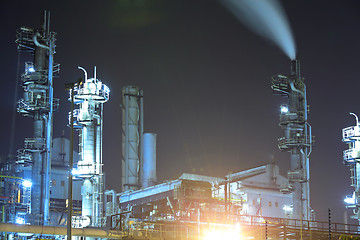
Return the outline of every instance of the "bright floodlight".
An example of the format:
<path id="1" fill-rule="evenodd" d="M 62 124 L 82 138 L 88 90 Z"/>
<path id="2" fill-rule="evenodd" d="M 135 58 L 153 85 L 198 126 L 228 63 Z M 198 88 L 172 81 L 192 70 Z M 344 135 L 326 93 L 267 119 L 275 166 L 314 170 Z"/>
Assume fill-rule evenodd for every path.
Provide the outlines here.
<path id="1" fill-rule="evenodd" d="M 289 110 L 287 105 L 281 105 L 280 108 L 280 112 L 283 114 L 288 113 Z"/>
<path id="2" fill-rule="evenodd" d="M 353 205 L 354 204 L 356 204 L 355 193 L 351 196 L 346 196 L 346 198 L 344 200 L 345 203 Z"/>
<path id="3" fill-rule="evenodd" d="M 23 180 L 22 185 L 27 188 L 31 188 L 32 184 L 33 183 L 29 180 Z"/>
<path id="4" fill-rule="evenodd" d="M 25 222 L 24 218 L 20 217 L 16 217 L 15 222 L 17 224 L 25 224 Z"/>
<path id="5" fill-rule="evenodd" d="M 75 168 L 73 168 L 71 172 L 72 175 L 75 176 L 80 175 L 82 173 L 79 169 Z"/>
<path id="6" fill-rule="evenodd" d="M 236 240 L 241 239 L 240 226 L 238 225 L 233 227 L 220 229 L 218 228 L 214 229 L 210 229 L 203 234 L 203 240 L 217 240 L 221 239 L 232 240 Z"/>
<path id="7" fill-rule="evenodd" d="M 33 67 L 29 67 L 28 70 L 28 72 L 35 72 L 35 68 Z"/>
<path id="8" fill-rule="evenodd" d="M 283 209 L 285 212 L 289 212 L 293 211 L 293 208 L 292 207 L 288 205 L 285 205 L 284 204 Z"/>

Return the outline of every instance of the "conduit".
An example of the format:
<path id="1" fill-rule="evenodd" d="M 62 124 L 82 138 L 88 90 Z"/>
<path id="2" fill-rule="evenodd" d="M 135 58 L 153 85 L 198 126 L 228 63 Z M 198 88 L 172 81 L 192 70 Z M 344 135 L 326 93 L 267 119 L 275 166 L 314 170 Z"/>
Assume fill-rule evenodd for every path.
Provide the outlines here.
<path id="1" fill-rule="evenodd" d="M 32 225 L 23 225 L 8 223 L 0 223 L 0 232 L 4 232 L 25 233 L 29 233 L 49 235 L 67 235 L 67 227 L 42 226 Z M 94 229 L 80 228 L 72 228 L 72 236 L 76 236 L 93 237 L 102 238 L 121 239 L 124 237 L 123 233 L 119 231 L 109 230 Z"/>

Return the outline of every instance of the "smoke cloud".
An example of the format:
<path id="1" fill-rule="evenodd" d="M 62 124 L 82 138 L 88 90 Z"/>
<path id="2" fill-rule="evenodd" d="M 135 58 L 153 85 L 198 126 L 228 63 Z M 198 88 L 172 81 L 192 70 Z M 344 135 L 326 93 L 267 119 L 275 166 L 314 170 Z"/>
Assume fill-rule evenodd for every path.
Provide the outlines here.
<path id="1" fill-rule="evenodd" d="M 272 41 L 293 61 L 296 57 L 296 48 L 294 39 L 287 18 L 283 9 L 277 0 L 220 0 L 242 23 L 258 34 Z"/>

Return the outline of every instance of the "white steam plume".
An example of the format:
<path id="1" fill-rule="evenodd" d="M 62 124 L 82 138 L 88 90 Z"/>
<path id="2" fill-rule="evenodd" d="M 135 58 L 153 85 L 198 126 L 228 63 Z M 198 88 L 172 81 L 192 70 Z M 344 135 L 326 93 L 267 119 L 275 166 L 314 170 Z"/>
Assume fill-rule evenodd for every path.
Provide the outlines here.
<path id="1" fill-rule="evenodd" d="M 272 41 L 293 61 L 296 57 L 296 48 L 294 39 L 285 13 L 281 6 L 277 0 L 220 0 L 242 23 L 250 28 L 258 34 Z"/>

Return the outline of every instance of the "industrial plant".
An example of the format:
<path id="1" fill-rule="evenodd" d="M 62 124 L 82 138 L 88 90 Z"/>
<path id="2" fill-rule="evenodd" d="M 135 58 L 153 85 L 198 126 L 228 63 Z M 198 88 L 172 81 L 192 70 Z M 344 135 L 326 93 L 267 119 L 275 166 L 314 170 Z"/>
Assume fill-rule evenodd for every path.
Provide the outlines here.
<path id="1" fill-rule="evenodd" d="M 101 81 L 96 69 L 85 69 L 79 65 L 78 70 L 83 77 L 76 82 L 70 83 L 67 89 L 71 108 L 67 117 L 71 138 L 53 136 L 53 120 L 59 107 L 59 100 L 53 97 L 53 78 L 59 75 L 60 65 L 55 63 L 56 33 L 50 30 L 50 14 L 45 11 L 40 28 L 21 27 L 16 34 L 17 49 L 33 57 L 33 61 L 26 61 L 21 76 L 23 97 L 18 100 L 17 112 L 33 123 L 33 136 L 24 136 L 24 147 L 17 151 L 17 156 L 0 159 L 0 208 L 2 219 L 0 225 L 1 239 L 97 239 L 199 239 L 206 240 L 223 238 L 230 239 L 332 239 L 337 239 L 342 235 L 360 236 L 359 225 L 316 221 L 316 211 L 310 207 L 310 171 L 309 160 L 313 145 L 312 129 L 308 121 L 308 106 L 305 80 L 300 73 L 300 61 L 293 58 L 289 64 L 289 74 L 272 76 L 270 92 L 283 97 L 284 102 L 279 108 L 279 122 L 273 122 L 285 133 L 278 140 L 278 150 L 287 152 L 291 168 L 287 170 L 287 176 L 282 176 L 278 165 L 274 162 L 267 162 L 249 169 L 236 169 L 221 177 L 209 176 L 184 172 L 178 178 L 160 182 L 157 178 L 156 142 L 157 134 L 144 132 L 144 91 L 137 86 L 127 85 L 121 88 L 122 133 L 121 180 L 119 184 L 120 192 L 105 187 L 105 174 L 103 170 L 103 138 L 108 134 L 104 130 L 104 120 L 107 116 L 106 103 L 111 101 L 109 88 L 106 81 Z M 344 152 L 344 163 L 350 166 L 352 184 L 355 188 L 353 194 L 346 199 L 349 208 L 354 209 L 354 218 L 360 220 L 359 204 L 360 192 L 359 163 L 360 155 L 360 127 L 357 116 L 353 114 L 356 118 L 356 126 L 343 129 L 343 142 L 348 143 L 350 149 Z"/>

